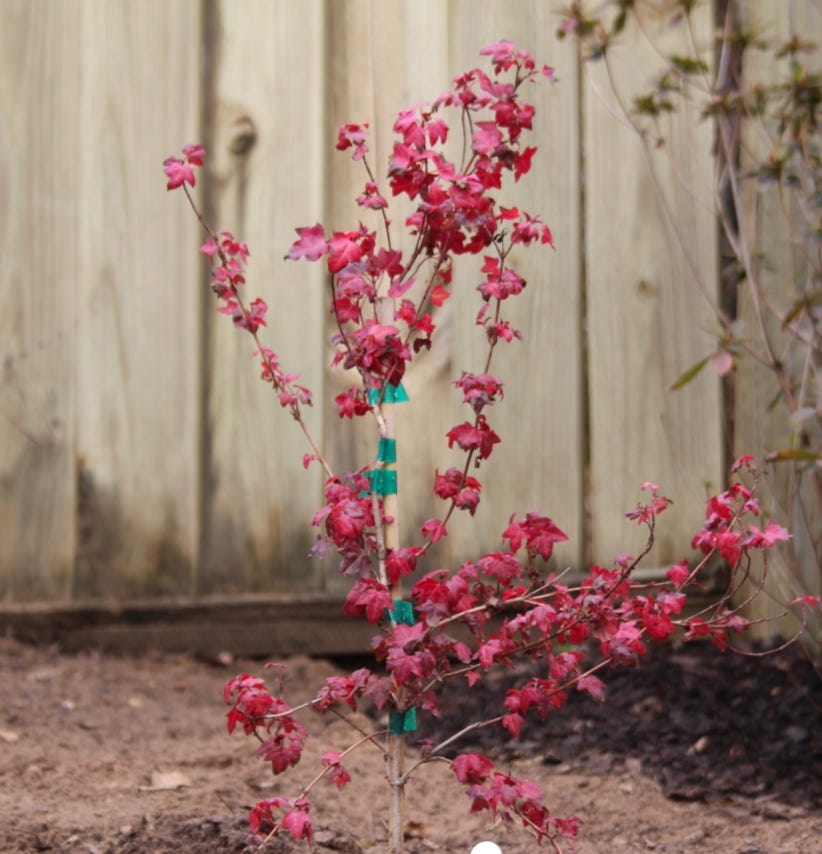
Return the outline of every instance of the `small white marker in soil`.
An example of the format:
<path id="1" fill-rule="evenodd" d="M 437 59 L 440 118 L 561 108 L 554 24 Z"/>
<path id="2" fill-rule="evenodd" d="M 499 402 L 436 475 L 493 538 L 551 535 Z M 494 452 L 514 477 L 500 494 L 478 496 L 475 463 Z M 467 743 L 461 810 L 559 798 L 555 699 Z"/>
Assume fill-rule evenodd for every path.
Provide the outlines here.
<path id="1" fill-rule="evenodd" d="M 474 846 L 471 850 L 470 854 L 502 854 L 502 851 L 496 843 L 489 841 L 483 841 Z"/>

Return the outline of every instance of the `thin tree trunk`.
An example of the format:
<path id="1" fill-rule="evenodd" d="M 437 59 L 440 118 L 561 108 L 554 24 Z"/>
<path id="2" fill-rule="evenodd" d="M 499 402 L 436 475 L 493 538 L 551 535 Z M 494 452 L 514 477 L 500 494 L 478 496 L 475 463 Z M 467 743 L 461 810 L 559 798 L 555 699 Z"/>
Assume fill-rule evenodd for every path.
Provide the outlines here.
<path id="1" fill-rule="evenodd" d="M 401 854 L 403 847 L 403 833 L 405 821 L 405 734 L 389 732 L 387 744 L 388 752 L 388 774 L 390 786 L 389 847 L 390 854 Z M 396 493 L 388 492 L 383 497 L 383 518 L 391 520 L 384 523 L 383 539 L 386 553 L 398 548 L 400 544 L 399 531 L 398 497 Z M 382 438 L 392 441 L 396 441 L 395 426 L 395 406 L 392 397 L 386 396 L 380 406 L 384 426 Z M 377 299 L 376 312 L 378 322 L 385 325 L 394 325 L 395 302 L 391 297 Z M 397 602 L 403 599 L 402 585 L 400 580 L 391 589 L 392 599 Z M 388 461 L 383 463 L 383 470 L 396 471 L 396 462 Z M 396 685 L 394 690 L 401 691 Z"/>

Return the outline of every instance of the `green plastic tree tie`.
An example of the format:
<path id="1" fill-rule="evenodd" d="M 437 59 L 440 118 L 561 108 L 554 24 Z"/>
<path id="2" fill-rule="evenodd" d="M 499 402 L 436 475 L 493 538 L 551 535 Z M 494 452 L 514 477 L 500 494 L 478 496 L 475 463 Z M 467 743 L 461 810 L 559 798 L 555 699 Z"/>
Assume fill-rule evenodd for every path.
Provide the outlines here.
<path id="1" fill-rule="evenodd" d="M 393 623 L 397 624 L 414 625 L 416 621 L 414 615 L 412 603 L 404 600 L 393 600 L 393 610 L 388 610 L 387 615 Z"/>
<path id="2" fill-rule="evenodd" d="M 393 470 L 379 469 L 375 469 L 368 472 L 367 475 L 370 479 L 372 492 L 381 495 L 388 495 L 397 494 L 397 472 Z"/>
<path id="3" fill-rule="evenodd" d="M 379 403 L 382 395 L 382 403 L 399 403 L 408 402 L 410 399 L 402 383 L 395 385 L 389 383 L 385 388 L 384 395 L 381 389 L 368 389 L 368 400 L 371 405 Z"/>
<path id="4" fill-rule="evenodd" d="M 396 463 L 397 457 L 396 440 L 388 438 L 380 438 L 378 444 L 377 461 L 387 463 Z"/>
<path id="5" fill-rule="evenodd" d="M 416 708 L 412 707 L 404 712 L 393 710 L 389 712 L 389 730 L 392 734 L 397 735 L 417 731 Z M 404 600 L 393 600 L 394 609 L 387 611 L 387 616 L 396 624 L 414 625 L 415 621 L 412 603 Z"/>
<path id="6" fill-rule="evenodd" d="M 416 731 L 417 727 L 416 712 L 416 708 L 413 707 L 405 711 L 401 711 L 391 710 L 389 714 L 389 731 L 395 735 L 401 735 L 405 733 Z"/>

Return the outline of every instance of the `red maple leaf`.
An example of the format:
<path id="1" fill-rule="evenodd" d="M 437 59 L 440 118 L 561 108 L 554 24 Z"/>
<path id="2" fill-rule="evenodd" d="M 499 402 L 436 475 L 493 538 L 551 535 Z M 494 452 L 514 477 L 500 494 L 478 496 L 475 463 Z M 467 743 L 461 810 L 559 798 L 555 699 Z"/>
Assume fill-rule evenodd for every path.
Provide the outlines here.
<path id="1" fill-rule="evenodd" d="M 299 840 L 304 837 L 310 841 L 313 836 L 310 818 L 307 808 L 293 810 L 284 816 L 281 823 L 282 827 L 289 831 L 294 838 Z"/>
<path id="2" fill-rule="evenodd" d="M 416 568 L 417 559 L 423 550 L 419 547 L 408 547 L 391 550 L 387 555 L 385 561 L 385 565 L 388 576 L 389 583 L 393 585 L 397 583 L 402 576 L 410 575 Z"/>
<path id="3" fill-rule="evenodd" d="M 524 542 L 529 553 L 538 553 L 544 560 L 548 560 L 551 556 L 554 544 L 568 539 L 567 535 L 562 532 L 551 519 L 534 512 L 529 512 L 523 520 L 515 521 L 512 515 L 508 528 L 502 533 L 502 538 L 509 540 L 511 551 L 516 552 Z"/>
<path id="4" fill-rule="evenodd" d="M 467 784 L 480 784 L 486 781 L 494 769 L 493 763 L 486 757 L 480 754 L 472 753 L 465 753 L 456 757 L 451 764 L 451 768 L 460 782 Z"/>
<path id="5" fill-rule="evenodd" d="M 376 580 L 368 577 L 357 581 L 347 595 L 343 610 L 346 615 L 351 616 L 365 615 L 369 622 L 376 623 L 382 619 L 386 611 L 392 609 L 393 601 L 388 588 Z"/>
<path id="6" fill-rule="evenodd" d="M 514 168 L 515 181 L 517 181 L 525 174 L 530 171 L 532 159 L 537 150 L 535 147 L 529 147 L 515 157 Z"/>
<path id="7" fill-rule="evenodd" d="M 352 159 L 356 161 L 362 159 L 368 151 L 366 143 L 367 134 L 369 126 L 368 123 L 349 123 L 341 126 L 338 132 L 337 150 L 343 151 L 353 146 L 354 148 Z"/>
<path id="8" fill-rule="evenodd" d="M 316 261 L 323 255 L 328 253 L 329 245 L 325 238 L 323 226 L 319 222 L 315 226 L 295 229 L 300 238 L 291 247 L 285 257 L 288 260 L 298 260 L 302 258 L 311 261 Z"/>
<path id="9" fill-rule="evenodd" d="M 171 190 L 179 187 L 186 183 L 193 187 L 195 186 L 195 177 L 193 167 L 176 158 L 171 157 L 164 160 L 164 169 L 165 173 L 168 178 L 167 189 Z"/>
<path id="10" fill-rule="evenodd" d="M 763 531 L 753 525 L 749 526 L 749 530 L 752 536 L 749 545 L 758 548 L 770 548 L 774 546 L 777 541 L 786 541 L 790 539 L 790 535 L 785 528 L 773 522 L 769 522 Z"/>
<path id="11" fill-rule="evenodd" d="M 446 142 L 449 128 L 447 124 L 442 119 L 438 118 L 429 122 L 427 126 L 429 141 L 432 146 L 439 142 Z"/>
<path id="12" fill-rule="evenodd" d="M 492 154 L 502 143 L 502 134 L 497 126 L 495 122 L 477 122 L 475 126 L 479 129 L 473 134 L 472 141 L 472 147 L 475 152 L 479 154 Z"/>
<path id="13" fill-rule="evenodd" d="M 503 39 L 479 51 L 481 55 L 491 57 L 497 73 L 510 67 L 514 64 L 517 53 L 515 44 L 511 40 Z"/>
<path id="14" fill-rule="evenodd" d="M 183 152 L 189 164 L 200 167 L 203 165 L 205 154 L 205 148 L 200 144 L 192 143 L 184 146 L 183 148 Z"/>
<path id="15" fill-rule="evenodd" d="M 435 543 L 447 535 L 447 531 L 444 525 L 440 520 L 431 518 L 433 519 L 426 520 L 421 529 L 422 536 L 426 538 L 430 537 L 432 543 Z"/>
<path id="16" fill-rule="evenodd" d="M 449 448 L 456 444 L 464 450 L 478 450 L 481 459 L 486 459 L 490 456 L 494 445 L 500 442 L 500 438 L 488 425 L 484 417 L 480 415 L 477 419 L 475 425 L 466 422 L 451 429 L 447 434 Z"/>
<path id="17" fill-rule="evenodd" d="M 358 261 L 363 256 L 363 251 L 360 245 L 352 238 L 356 236 L 356 232 L 352 233 L 348 232 L 335 232 L 329 243 L 331 250 L 331 254 L 328 260 L 328 267 L 331 272 L 338 272 L 351 263 Z"/>

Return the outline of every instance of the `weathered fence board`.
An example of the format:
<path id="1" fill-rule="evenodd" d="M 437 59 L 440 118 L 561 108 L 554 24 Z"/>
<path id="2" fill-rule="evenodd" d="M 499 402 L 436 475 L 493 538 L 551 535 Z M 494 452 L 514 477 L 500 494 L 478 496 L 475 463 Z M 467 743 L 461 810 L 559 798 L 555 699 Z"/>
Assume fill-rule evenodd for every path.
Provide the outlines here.
<path id="1" fill-rule="evenodd" d="M 711 126 L 700 122 L 698 109 L 686 107 L 663 124 L 665 143 L 648 158 L 655 141 L 649 136 L 647 150 L 625 118 L 633 96 L 649 89 L 666 53 L 688 44 L 687 31 L 665 31 L 647 11 L 644 33 L 633 28 L 609 52 L 607 61 L 585 65 L 590 84 L 584 87 L 585 117 L 587 335 L 589 372 L 592 538 L 594 559 L 608 561 L 621 551 L 637 554 L 645 535 L 620 516 L 640 499 L 639 485 L 646 480 L 658 482 L 678 507 L 659 523 L 655 560 L 666 561 L 684 556 L 690 535 L 700 526 L 707 483 L 716 488 L 723 482 L 719 382 L 707 372 L 680 392 L 668 395 L 665 389 L 709 351 L 712 339 L 703 333 L 711 316 L 700 287 L 712 298 L 716 293 L 718 263 L 712 187 Z M 696 40 L 706 62 L 711 63 L 712 4 L 704 3 L 695 10 Z M 613 98 L 614 87 L 624 100 Z"/>
<path id="2" fill-rule="evenodd" d="M 56 601 L 70 597 L 75 552 L 74 517 L 76 500 L 73 450 L 75 402 L 73 325 L 79 314 L 75 299 L 79 260 L 76 207 L 81 184 L 76 164 L 81 137 L 75 102 L 81 79 L 80 23 L 71 7 L 21 1 L 4 4 L 0 43 L 0 252 L 0 337 L 3 343 L 3 377 L 0 401 L 0 566 L 0 597 L 17 601 L 32 599 Z"/>
<path id="3" fill-rule="evenodd" d="M 216 18 L 209 21 L 209 74 L 213 76 L 209 130 L 211 194 L 208 213 L 216 228 L 228 229 L 251 247 L 246 298 L 262 297 L 270 306 L 263 340 L 276 351 L 286 372 L 301 374 L 301 382 L 314 391 L 317 403 L 305 415 L 315 433 L 320 431 L 325 397 L 322 388 L 324 284 L 319 265 L 286 262 L 283 256 L 295 238 L 294 226 L 312 225 L 321 217 L 323 200 L 324 108 L 324 5 L 317 0 L 298 4 L 257 1 L 243 4 L 241 15 L 231 1 L 216 4 Z M 262 383 L 252 340 L 216 313 L 217 303 L 209 293 L 206 314 L 209 337 L 204 475 L 203 551 L 198 593 L 318 588 L 317 566 L 308 562 L 311 515 L 320 502 L 320 469 L 304 472 L 300 459 L 310 449 L 291 418 L 282 410 L 271 388 Z"/>
<path id="4" fill-rule="evenodd" d="M 198 426 L 200 384 L 200 334 L 198 264 L 191 252 L 180 252 L 194 241 L 194 223 L 179 206 L 169 205 L 156 164 L 198 132 L 199 110 L 197 35 L 200 5 L 193 1 L 169 4 L 156 0 L 139 4 L 121 1 L 73 3 L 81 22 L 80 41 L 75 47 L 83 60 L 77 89 L 62 93 L 73 106 L 68 121 L 80 128 L 76 147 L 69 151 L 78 177 L 76 236 L 79 251 L 73 297 L 76 310 L 87 316 L 75 337 L 74 416 L 74 450 L 77 469 L 77 536 L 74 595 L 77 599 L 191 594 L 197 558 Z M 59 278 L 46 287 L 66 287 Z"/>

